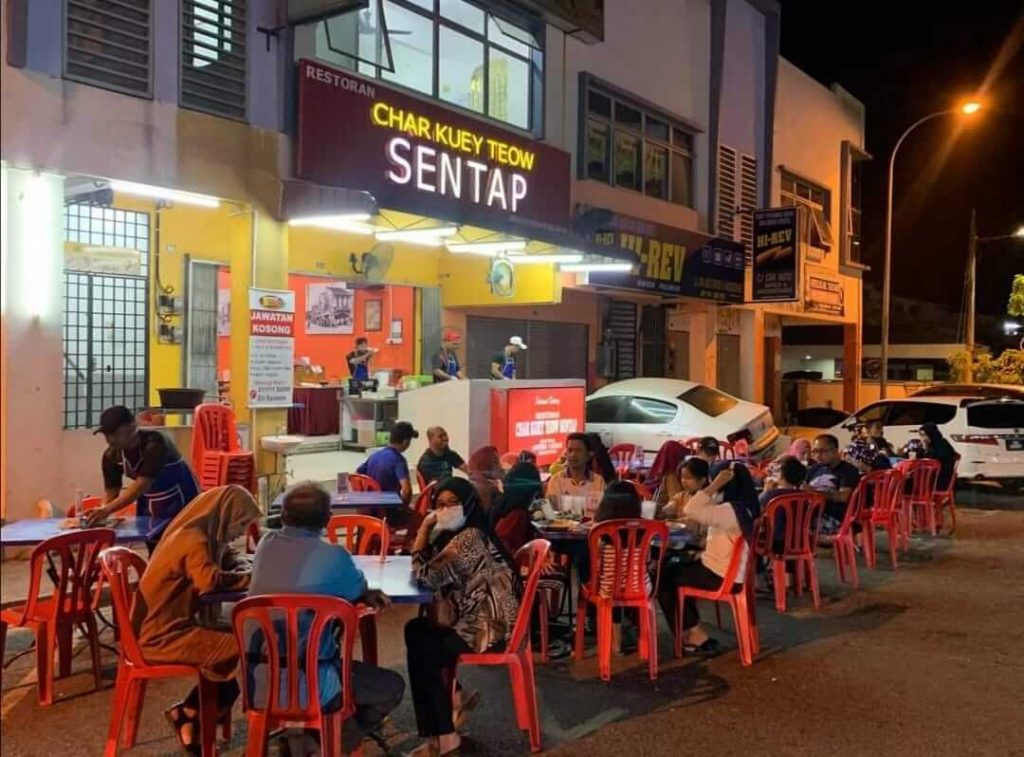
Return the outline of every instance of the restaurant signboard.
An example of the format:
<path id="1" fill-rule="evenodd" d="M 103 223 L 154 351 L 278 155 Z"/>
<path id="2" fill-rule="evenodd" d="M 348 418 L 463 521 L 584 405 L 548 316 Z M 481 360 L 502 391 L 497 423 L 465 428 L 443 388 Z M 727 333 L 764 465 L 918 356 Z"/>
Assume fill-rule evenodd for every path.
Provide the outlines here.
<path id="1" fill-rule="evenodd" d="M 323 184 L 367 191 L 375 197 L 379 206 L 469 224 L 528 234 L 532 228 L 563 232 L 569 227 L 570 193 L 570 154 L 519 134 L 314 61 L 302 60 L 299 65 L 297 161 L 296 172 L 300 178 Z"/>
<path id="2" fill-rule="evenodd" d="M 800 299 L 799 252 L 797 241 L 797 209 L 793 207 L 753 211 L 753 279 L 752 302 L 773 302 L 796 301 Z"/>
<path id="3" fill-rule="evenodd" d="M 812 269 L 808 270 L 805 290 L 804 305 L 805 311 L 840 316 L 845 314 L 843 284 L 834 277 Z"/>
<path id="4" fill-rule="evenodd" d="M 501 453 L 529 451 L 537 455 L 537 465 L 547 465 L 553 462 L 564 452 L 567 434 L 584 431 L 585 422 L 585 386 L 568 387 L 518 388 L 491 391 L 491 417 L 492 443 Z"/>
<path id="5" fill-rule="evenodd" d="M 249 294 L 250 329 L 249 348 L 249 386 L 248 407 L 255 408 L 292 407 L 295 318 L 295 294 L 291 291 L 250 288 Z"/>
<path id="6" fill-rule="evenodd" d="M 729 303 L 742 303 L 744 295 L 744 251 L 741 244 L 691 231 L 618 214 L 607 214 L 607 221 L 588 233 L 593 249 L 604 248 L 605 254 L 635 263 L 634 271 L 627 273 L 589 273 L 589 284 L 629 289 L 667 296 L 684 296 Z M 592 215 L 583 209 L 581 216 Z"/>

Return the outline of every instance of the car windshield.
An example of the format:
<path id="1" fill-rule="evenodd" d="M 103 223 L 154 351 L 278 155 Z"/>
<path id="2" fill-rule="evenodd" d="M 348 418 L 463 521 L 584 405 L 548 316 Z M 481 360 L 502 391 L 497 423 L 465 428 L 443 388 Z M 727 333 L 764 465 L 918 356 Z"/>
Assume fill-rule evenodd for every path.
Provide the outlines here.
<path id="1" fill-rule="evenodd" d="M 729 395 L 712 388 L 702 385 L 698 385 L 678 396 L 678 399 L 711 417 L 716 417 L 736 406 L 738 401 Z"/>

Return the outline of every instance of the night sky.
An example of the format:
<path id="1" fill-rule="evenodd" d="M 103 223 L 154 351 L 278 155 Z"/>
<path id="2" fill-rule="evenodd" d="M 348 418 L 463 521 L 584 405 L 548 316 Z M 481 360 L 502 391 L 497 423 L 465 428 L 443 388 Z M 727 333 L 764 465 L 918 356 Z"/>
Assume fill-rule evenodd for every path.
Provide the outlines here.
<path id="1" fill-rule="evenodd" d="M 808 0 L 782 0 L 782 55 L 824 84 L 838 82 L 866 105 L 866 149 L 873 157 L 864 173 L 864 262 L 872 267 L 867 279 L 881 284 L 887 163 L 891 149 L 903 129 L 923 116 L 950 107 L 985 86 L 987 108 L 962 126 L 963 117 L 943 117 L 917 128 L 904 143 L 897 158 L 893 244 L 893 285 L 895 294 L 946 303 L 959 310 L 964 287 L 970 207 L 977 207 L 979 236 L 1011 234 L 1024 220 L 1024 3 L 1001 0 L 982 0 L 968 5 L 936 2 L 837 3 Z M 979 247 L 978 309 L 995 314 L 1004 312 L 1013 273 L 1024 273 L 1024 242 L 1010 240 Z"/>

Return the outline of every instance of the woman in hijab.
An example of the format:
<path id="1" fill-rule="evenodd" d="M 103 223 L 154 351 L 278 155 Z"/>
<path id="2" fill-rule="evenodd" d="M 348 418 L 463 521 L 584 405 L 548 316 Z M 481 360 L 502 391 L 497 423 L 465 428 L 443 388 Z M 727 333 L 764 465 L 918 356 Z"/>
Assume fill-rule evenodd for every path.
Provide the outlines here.
<path id="1" fill-rule="evenodd" d="M 936 490 L 946 490 L 949 486 L 954 470 L 955 465 L 960 456 L 942 434 L 935 422 L 927 422 L 920 427 L 919 434 L 924 450 L 920 457 L 935 459 L 940 462 L 941 468 L 937 483 Z"/>
<path id="2" fill-rule="evenodd" d="M 532 539 L 532 523 L 530 515 L 530 508 L 535 498 L 541 495 L 543 490 L 539 472 L 535 466 L 521 461 L 510 469 L 504 480 L 504 493 L 490 510 L 490 522 L 495 533 L 508 553 L 514 555 L 518 549 Z"/>
<path id="3" fill-rule="evenodd" d="M 660 505 L 664 505 L 674 496 L 680 493 L 683 489 L 679 475 L 680 467 L 685 459 L 691 454 L 687 447 L 675 440 L 671 440 L 664 443 L 658 452 L 654 460 L 645 484 L 649 491 L 655 492 L 654 498 Z"/>
<path id="4" fill-rule="evenodd" d="M 247 560 L 230 546 L 262 514 L 251 494 L 242 487 L 232 485 L 212 489 L 198 496 L 177 515 L 164 533 L 141 579 L 132 612 L 132 621 L 144 660 L 154 664 L 183 664 L 197 666 L 207 678 L 218 682 L 218 720 L 230 716 L 231 707 L 239 692 L 235 676 L 239 655 L 236 639 L 230 628 L 203 627 L 197 618 L 202 594 L 219 591 L 241 591 L 249 586 L 250 572 Z M 182 745 L 189 754 L 199 754 L 199 689 L 195 686 L 185 699 L 164 712 Z"/>
<path id="5" fill-rule="evenodd" d="M 473 451 L 467 464 L 469 479 L 476 487 L 483 510 L 489 512 L 502 490 L 505 475 L 497 448 L 493 446 L 485 446 Z"/>
<path id="6" fill-rule="evenodd" d="M 413 546 L 412 561 L 415 578 L 435 592 L 431 616 L 413 619 L 405 627 L 409 678 L 419 734 L 428 740 L 413 755 L 449 755 L 458 753 L 460 738 L 455 728 L 452 710 L 462 703 L 453 701 L 450 686 L 458 655 L 469 652 L 482 652 L 507 642 L 513 630 L 519 607 L 514 562 L 491 530 L 488 515 L 483 511 L 477 491 L 471 483 L 463 479 L 450 478 L 440 483 L 434 495 L 434 510 L 423 520 Z"/>
<path id="7" fill-rule="evenodd" d="M 713 480 L 707 487 L 693 495 L 681 508 L 686 519 L 708 528 L 705 548 L 697 561 L 665 564 L 659 587 L 659 601 L 670 626 L 674 626 L 678 600 L 677 589 L 683 585 L 712 591 L 721 587 L 737 544 L 741 538 L 746 542 L 736 582 L 741 585 L 745 576 L 745 568 L 754 534 L 754 524 L 760 513 L 760 506 L 749 470 L 741 463 L 724 462 L 713 465 L 710 472 Z M 691 654 L 716 654 L 719 646 L 701 627 L 695 599 L 687 598 L 683 608 L 684 649 Z"/>

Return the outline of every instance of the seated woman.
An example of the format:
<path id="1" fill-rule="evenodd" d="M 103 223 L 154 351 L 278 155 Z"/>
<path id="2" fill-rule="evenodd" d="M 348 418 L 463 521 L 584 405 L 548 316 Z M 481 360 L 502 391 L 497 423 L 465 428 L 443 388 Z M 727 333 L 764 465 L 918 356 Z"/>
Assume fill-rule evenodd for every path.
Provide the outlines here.
<path id="1" fill-rule="evenodd" d="M 659 506 L 663 506 L 673 497 L 682 491 L 682 486 L 680 482 L 680 467 L 685 459 L 690 455 L 689 450 L 678 441 L 671 440 L 664 443 L 657 453 L 644 485 L 653 493 L 653 497 Z"/>
<path id="2" fill-rule="evenodd" d="M 488 512 L 501 493 L 505 474 L 497 448 L 493 446 L 485 446 L 479 448 L 472 453 L 467 464 L 468 477 L 473 483 L 480 498 L 480 503 L 484 511 Z"/>
<path id="3" fill-rule="evenodd" d="M 197 666 L 207 678 L 218 682 L 218 720 L 227 718 L 240 690 L 235 678 L 239 655 L 236 639 L 231 629 L 206 627 L 197 619 L 201 595 L 209 592 L 245 590 L 251 582 L 247 559 L 230 546 L 261 513 L 251 494 L 242 487 L 233 485 L 212 489 L 198 496 L 177 515 L 166 530 L 141 578 L 132 613 L 132 621 L 144 659 L 152 664 L 181 664 Z M 194 687 L 185 699 L 164 712 L 183 748 L 190 754 L 199 754 L 199 687 Z"/>
<path id="4" fill-rule="evenodd" d="M 690 457 L 679 466 L 678 483 L 679 489 L 670 497 L 662 511 L 666 519 L 682 520 L 686 503 L 695 494 L 707 486 L 709 481 L 709 464 L 703 459 L 696 457 Z"/>
<path id="5" fill-rule="evenodd" d="M 936 486 L 936 491 L 944 491 L 949 487 L 954 471 L 954 467 L 960 456 L 942 434 L 935 422 L 925 422 L 919 430 L 919 436 L 924 449 L 920 456 L 940 461 L 941 467 Z"/>
<path id="6" fill-rule="evenodd" d="M 483 652 L 506 643 L 512 633 L 519 605 L 514 562 L 491 530 L 488 517 L 472 484 L 464 479 L 452 478 L 440 483 L 434 496 L 434 510 L 424 519 L 414 542 L 412 559 L 415 578 L 435 591 L 431 616 L 413 619 L 405 627 L 409 679 L 419 734 L 429 740 L 414 751 L 414 755 L 448 755 L 457 753 L 461 741 L 453 723 L 453 707 L 459 707 L 460 701 L 453 702 L 451 683 L 458 655 L 469 652 Z"/>
<path id="7" fill-rule="evenodd" d="M 681 562 L 664 566 L 659 587 L 659 601 L 670 626 L 674 625 L 678 599 L 677 588 L 684 585 L 712 591 L 719 588 L 728 569 L 737 541 L 743 537 L 747 546 L 736 578 L 737 590 L 743 581 L 756 519 L 760 513 L 760 507 L 749 472 L 743 464 L 717 463 L 710 471 L 714 477 L 710 485 L 690 498 L 682 508 L 687 520 L 709 527 L 706 545 L 698 561 L 687 563 Z M 695 600 L 688 598 L 683 607 L 684 650 L 691 654 L 716 654 L 719 644 L 701 628 Z M 716 505 L 719 494 L 724 502 Z"/>

